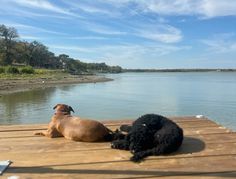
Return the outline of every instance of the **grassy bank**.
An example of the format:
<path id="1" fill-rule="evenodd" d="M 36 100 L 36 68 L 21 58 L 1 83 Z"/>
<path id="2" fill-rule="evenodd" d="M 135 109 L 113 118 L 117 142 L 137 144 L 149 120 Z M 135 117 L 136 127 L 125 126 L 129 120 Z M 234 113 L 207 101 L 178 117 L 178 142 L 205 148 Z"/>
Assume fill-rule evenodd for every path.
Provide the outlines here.
<path id="1" fill-rule="evenodd" d="M 106 77 L 94 75 L 72 75 L 62 70 L 58 70 L 38 69 L 34 69 L 34 73 L 23 73 L 21 67 L 19 67 L 17 72 L 15 73 L 11 73 L 7 70 L 3 72 L 0 73 L 0 95 L 16 92 L 29 90 L 37 88 L 41 88 L 54 87 L 60 85 L 65 85 L 83 83 L 90 83 L 101 82 L 110 81 L 111 79 L 106 78 Z M 9 67 L 3 67 L 7 69 Z"/>
<path id="2" fill-rule="evenodd" d="M 66 76 L 70 76 L 70 74 L 65 72 L 62 70 L 41 69 L 34 69 L 31 67 L 14 67 L 9 66 L 5 67 L 0 67 L 0 79 L 7 79 L 5 80 L 12 79 L 29 79 L 46 78 L 60 78 Z"/>

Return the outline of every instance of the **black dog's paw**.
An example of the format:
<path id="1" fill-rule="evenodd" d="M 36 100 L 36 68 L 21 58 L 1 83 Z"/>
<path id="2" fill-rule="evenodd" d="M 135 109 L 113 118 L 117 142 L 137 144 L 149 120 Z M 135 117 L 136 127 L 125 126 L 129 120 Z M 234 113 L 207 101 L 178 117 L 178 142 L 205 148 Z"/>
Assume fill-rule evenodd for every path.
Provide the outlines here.
<path id="1" fill-rule="evenodd" d="M 128 150 L 128 142 L 125 140 L 116 140 L 111 143 L 111 148 L 115 149 Z"/>
<path id="2" fill-rule="evenodd" d="M 119 142 L 115 141 L 114 141 L 112 142 L 111 143 L 111 148 L 118 149 L 120 145 Z"/>
<path id="3" fill-rule="evenodd" d="M 111 144 L 111 148 L 118 149 L 122 149 L 123 147 L 123 143 L 119 140 L 115 141 L 114 140 Z"/>
<path id="4" fill-rule="evenodd" d="M 120 140 L 124 139 L 126 135 L 121 132 L 123 131 L 121 131 L 117 129 L 116 129 L 114 133 L 113 134 L 113 141 L 116 140 Z"/>
<path id="5" fill-rule="evenodd" d="M 142 160 L 143 162 L 143 158 L 139 158 L 141 157 L 137 155 L 133 155 L 130 159 L 132 161 L 136 163 L 140 163 Z"/>
<path id="6" fill-rule="evenodd" d="M 125 132 L 129 132 L 131 130 L 132 126 L 128 125 L 121 125 L 120 128 L 121 131 Z"/>

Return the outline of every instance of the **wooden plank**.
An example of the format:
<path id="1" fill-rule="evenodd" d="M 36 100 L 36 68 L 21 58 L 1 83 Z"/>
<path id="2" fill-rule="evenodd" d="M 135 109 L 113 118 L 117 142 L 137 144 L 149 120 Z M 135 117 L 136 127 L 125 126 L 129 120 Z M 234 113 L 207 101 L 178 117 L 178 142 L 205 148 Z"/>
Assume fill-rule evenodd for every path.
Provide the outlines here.
<path id="1" fill-rule="evenodd" d="M 62 139 L 53 139 L 41 138 L 41 141 L 35 140 L 31 140 L 30 142 L 21 140 L 15 141 L 5 141 L 0 144 L 0 150 L 1 154 L 5 157 L 12 157 L 12 153 L 19 154 L 28 153 L 26 154 L 35 153 L 43 153 L 49 155 L 51 153 L 56 151 L 60 153 L 63 152 L 69 152 L 73 155 L 78 152 L 100 151 L 102 156 L 102 153 L 112 152 L 115 150 L 110 148 L 110 143 L 97 143 L 75 142 L 68 140 Z M 196 138 L 190 137 L 186 137 L 179 151 L 170 155 L 164 156 L 159 156 L 162 158 L 181 158 L 205 156 L 213 155 L 217 155 L 236 154 L 236 142 L 225 142 L 221 143 L 217 142 L 213 143 L 206 143 L 203 141 Z M 129 151 L 119 151 L 125 153 L 129 155 Z M 21 144 L 24 143 L 24 145 Z"/>
<path id="2" fill-rule="evenodd" d="M 184 128 L 184 135 L 197 135 L 210 134 L 227 133 L 231 133 L 231 130 L 224 128 L 225 127 L 213 126 L 210 127 L 206 126 L 208 127 L 203 127 L 195 128 L 197 127 L 191 128 Z M 1 132 L 0 139 L 3 138 L 10 138 L 17 137 L 15 138 L 24 137 L 32 137 L 34 132 L 39 130 L 35 130 L 31 129 L 33 130 L 14 131 L 9 131 Z M 117 129 L 120 126 L 111 126 L 110 129 L 113 130 Z"/>
<path id="3" fill-rule="evenodd" d="M 219 178 L 236 177 L 236 133 L 233 132 L 205 118 L 199 119 L 192 117 L 185 117 L 177 118 L 171 118 L 184 128 L 185 138 L 180 150 L 170 155 L 160 156 L 152 156 L 147 158 L 144 162 L 136 163 L 129 161 L 131 154 L 129 151 L 125 151 L 110 149 L 110 142 L 94 143 L 75 142 L 61 138 L 52 139 L 41 136 L 34 136 L 33 132 L 44 128 L 48 125 L 28 125 L 0 126 L 0 160 L 10 159 L 14 162 L 4 175 L 4 177 L 14 176 L 18 176 L 22 178 L 99 178 L 154 178 L 158 177 L 171 178 Z M 103 122 L 113 130 L 123 124 L 133 122 L 128 120 L 112 122 L 108 121 Z"/>
<path id="4" fill-rule="evenodd" d="M 21 155 L 25 154 L 30 156 L 32 154 L 34 155 L 35 153 L 40 154 L 42 153 L 49 156 L 54 152 L 60 153 L 60 157 L 64 155 L 64 153 L 69 153 L 73 155 L 78 152 L 86 158 L 86 153 L 92 151 L 96 151 L 102 155 L 104 153 L 115 152 L 115 150 L 110 148 L 110 143 L 96 143 L 96 145 L 89 143 L 84 143 L 80 142 L 80 143 L 73 142 L 67 141 L 69 142 L 63 142 L 45 143 L 39 144 L 35 143 L 31 143 L 20 145 L 20 142 L 16 142 L 15 144 L 7 145 L 9 144 L 4 145 L 0 145 L 1 149 L 1 154 L 4 158 L 8 158 L 13 159 L 15 155 Z M 194 141 L 194 143 L 192 139 L 189 141 L 184 141 L 183 145 L 178 151 L 170 155 L 160 156 L 157 158 L 187 158 L 205 156 L 226 155 L 230 154 L 232 155 L 236 154 L 236 142 L 232 143 L 215 143 L 205 144 L 201 141 Z M 130 155 L 131 155 L 129 151 L 119 151 L 128 160 Z M 108 159 L 107 156 L 104 158 Z"/>
<path id="5" fill-rule="evenodd" d="M 110 152 L 103 153 L 103 155 L 99 155 L 101 151 L 76 152 L 72 153 L 68 152 L 58 153 L 57 152 L 49 153 L 22 154 L 22 155 L 12 153 L 12 158 L 15 158 L 13 166 L 21 166 L 30 167 L 35 166 L 54 167 L 71 166 L 86 167 L 90 166 L 98 169 L 101 164 L 103 168 L 109 167 L 105 165 L 109 163 L 109 166 L 117 169 L 121 169 L 121 167 L 125 167 L 125 169 L 132 168 L 141 167 L 148 169 L 163 169 L 169 171 L 175 169 L 178 171 L 196 171 L 200 169 L 203 171 L 233 171 L 236 167 L 236 155 L 218 155 L 206 156 L 183 158 L 174 158 L 153 157 L 147 158 L 144 162 L 138 163 L 134 163 L 128 160 L 127 161 L 127 156 L 131 157 L 131 154 L 125 153 L 118 150 L 110 150 Z M 222 161 L 226 162 L 219 164 L 218 168 L 212 166 L 213 161 L 217 162 Z M 205 161 L 205 163 L 200 164 L 200 161 Z"/>
<path id="6" fill-rule="evenodd" d="M 230 132 L 232 133 L 227 133 L 213 134 L 209 134 L 193 135 L 186 135 L 186 137 L 193 137 L 197 139 L 201 140 L 205 143 L 207 144 L 212 143 L 226 143 L 235 142 L 236 138 L 236 133 L 234 132 Z"/>
<path id="7" fill-rule="evenodd" d="M 195 120 L 183 122 L 179 122 L 179 125 L 185 130 L 185 134 L 189 135 L 192 133 L 191 132 L 196 131 L 195 134 L 200 133 L 207 133 L 204 131 L 209 131 L 212 133 L 221 133 L 225 131 L 230 132 L 230 130 L 225 128 L 225 127 L 220 126 L 213 122 L 209 120 L 203 120 L 195 119 Z M 0 127 L 0 131 L 1 135 L 0 136 L 1 138 L 8 137 L 12 137 L 17 136 L 17 137 L 21 136 L 25 136 L 26 137 L 31 135 L 30 131 L 45 130 L 47 126 L 48 125 L 42 124 L 40 125 L 21 125 L 18 127 L 17 125 L 11 126 L 2 126 Z M 120 123 L 115 123 L 111 125 L 111 124 L 106 123 L 105 125 L 106 125 L 113 130 L 117 129 L 122 124 L 127 123 L 127 120 L 126 122 Z M 197 130 L 195 130 L 199 128 L 203 129 L 206 128 L 208 128 L 202 132 Z M 214 130 L 211 129 L 215 127 L 215 128 L 218 128 Z M 190 134 L 188 130 L 189 130 L 191 131 Z M 21 133 L 24 132 L 26 133 Z"/>
<path id="8" fill-rule="evenodd" d="M 47 143 L 52 143 L 50 144 L 59 143 L 63 143 L 72 142 L 62 137 L 60 138 L 55 138 L 51 139 L 43 136 L 36 136 L 31 134 L 30 132 L 29 137 L 20 137 L 22 136 L 10 138 L 6 137 L 1 137 L 0 140 L 0 146 L 12 143 L 18 142 L 22 144 L 28 143 L 30 140 L 30 142 L 33 146 L 35 143 L 37 144 L 42 142 L 46 144 Z M 190 135 L 185 135 L 185 139 L 189 140 L 188 138 L 190 137 L 195 139 L 196 140 L 200 140 L 207 144 L 210 143 L 225 143 L 236 142 L 236 133 L 232 132 L 230 133 L 226 133 L 212 134 L 208 134 Z M 85 144 L 89 144 L 91 143 L 83 143 L 85 146 Z M 94 144 L 90 144 L 92 145 L 94 145 Z"/>
<path id="9" fill-rule="evenodd" d="M 32 166 L 22 162 L 17 164 L 13 164 L 12 167 L 7 170 L 5 176 L 15 175 L 24 176 L 29 176 L 39 177 L 41 174 L 41 177 L 69 177 L 67 176 L 73 177 L 86 178 L 84 177 L 107 178 L 115 178 L 142 177 L 183 176 L 201 175 L 204 176 L 204 174 L 214 174 L 220 176 L 225 173 L 235 172 L 236 164 L 236 160 L 235 156 L 201 157 L 196 160 L 196 158 L 184 159 L 173 159 L 157 160 L 159 159 L 145 161 L 139 164 L 136 164 L 129 161 L 100 161 L 99 159 L 95 160 L 98 162 L 93 162 L 88 159 L 87 162 L 79 160 L 72 162 L 67 162 L 72 160 L 73 157 L 80 157 L 68 155 L 68 158 L 63 158 L 65 161 L 62 163 L 56 163 L 54 158 L 53 161 L 43 156 L 40 157 L 44 159 L 45 165 L 41 165 L 37 162 L 34 162 Z M 222 163 L 227 164 L 223 167 Z M 57 155 L 54 156 L 58 158 Z M 49 165 L 45 163 L 50 163 Z"/>
<path id="10" fill-rule="evenodd" d="M 230 178 L 235 178 L 236 176 L 236 172 L 198 172 L 194 174 L 186 172 L 171 173 L 168 175 L 166 171 L 164 174 L 160 171 L 161 172 L 153 172 L 143 171 L 143 173 L 135 171 L 130 170 L 126 172 L 127 171 L 116 171 L 106 170 L 105 172 L 100 170 L 56 170 L 52 169 L 50 174 L 46 173 L 45 169 L 37 168 L 34 169 L 30 168 L 30 174 L 19 173 L 12 175 L 14 177 L 18 176 L 20 178 L 34 178 L 39 179 L 37 178 L 52 179 L 66 179 L 70 178 L 71 179 L 84 178 L 113 179 L 149 179 L 158 178 L 179 179 L 209 179 Z M 41 174 L 37 173 L 32 173 L 35 172 L 31 170 L 36 170 L 41 172 Z M 11 174 L 9 174 L 5 176 L 11 177 Z M 104 174 L 100 173 L 103 172 Z"/>
<path id="11" fill-rule="evenodd" d="M 183 127 L 193 127 L 208 126 L 215 126 L 218 125 L 214 122 L 206 118 L 200 119 L 198 119 L 194 117 L 186 118 L 188 117 L 176 118 L 172 117 L 174 118 L 170 118 L 173 120 L 178 124 Z M 47 124 L 29 124 L 25 125 L 0 125 L 0 132 L 9 131 L 20 131 L 37 130 L 47 129 Z M 133 120 L 129 119 L 125 120 L 121 120 L 115 121 L 110 120 L 104 121 L 100 121 L 103 123 L 107 126 L 119 126 L 123 124 L 131 124 Z"/>

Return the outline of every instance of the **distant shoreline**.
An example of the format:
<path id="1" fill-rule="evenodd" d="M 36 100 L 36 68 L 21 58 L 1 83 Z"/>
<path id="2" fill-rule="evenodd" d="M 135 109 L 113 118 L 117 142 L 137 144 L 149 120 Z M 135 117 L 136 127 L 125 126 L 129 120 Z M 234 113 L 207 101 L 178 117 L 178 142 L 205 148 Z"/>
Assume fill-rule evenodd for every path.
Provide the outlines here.
<path id="1" fill-rule="evenodd" d="M 26 79 L 22 79 L 18 78 L 14 79 L 0 79 L 0 97 L 3 95 L 18 92 L 26 91 L 34 89 L 42 89 L 50 87 L 63 86 L 73 84 L 90 83 L 103 82 L 112 81 L 112 79 L 101 76 L 95 75 L 73 75 L 69 76 L 65 76 L 59 79 L 54 77 L 48 78 L 44 78 Z"/>
<path id="2" fill-rule="evenodd" d="M 123 69 L 122 72 L 236 72 L 236 69 Z"/>

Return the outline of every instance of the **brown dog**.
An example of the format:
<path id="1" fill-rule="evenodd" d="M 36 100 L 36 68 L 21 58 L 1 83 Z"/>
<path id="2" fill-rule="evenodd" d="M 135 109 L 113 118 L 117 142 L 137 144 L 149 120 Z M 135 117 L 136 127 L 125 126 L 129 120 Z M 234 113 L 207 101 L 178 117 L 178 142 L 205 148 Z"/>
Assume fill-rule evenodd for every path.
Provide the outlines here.
<path id="1" fill-rule="evenodd" d="M 71 106 L 70 106 L 63 104 L 57 104 L 53 109 L 57 110 L 56 111 L 54 115 L 52 117 L 47 130 L 42 132 L 36 132 L 35 135 L 41 135 L 46 136 L 52 138 L 59 137 L 63 137 L 63 135 L 66 139 L 70 139 L 76 141 L 92 142 L 105 141 L 111 141 L 113 138 L 114 133 L 106 127 L 101 123 L 97 121 L 93 120 L 83 120 L 78 117 L 74 117 L 70 115 L 71 111 L 74 112 L 74 111 Z"/>

